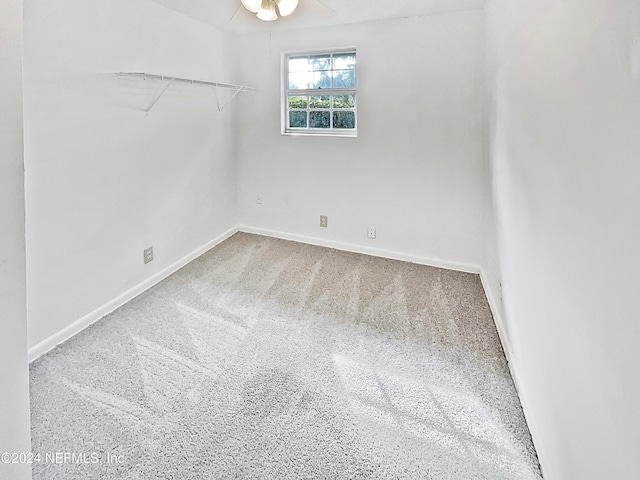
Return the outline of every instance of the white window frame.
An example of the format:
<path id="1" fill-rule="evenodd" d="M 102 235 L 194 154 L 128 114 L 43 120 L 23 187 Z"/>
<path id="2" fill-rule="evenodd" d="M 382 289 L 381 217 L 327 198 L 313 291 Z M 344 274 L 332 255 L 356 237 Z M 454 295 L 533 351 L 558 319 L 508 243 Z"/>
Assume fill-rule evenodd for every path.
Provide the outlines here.
<path id="1" fill-rule="evenodd" d="M 341 47 L 324 49 L 282 52 L 281 57 L 281 135 L 300 136 L 319 136 L 348 137 L 352 138 L 357 137 L 358 120 L 357 109 L 358 62 L 356 54 L 355 83 L 354 88 L 293 89 L 289 89 L 289 57 L 343 54 L 348 53 L 357 53 L 357 49 L 353 47 Z M 320 94 L 324 96 L 335 96 L 352 95 L 354 99 L 354 108 L 344 109 L 337 109 L 341 111 L 354 111 L 355 125 L 354 129 L 338 128 L 301 128 L 289 127 L 289 96 L 307 96 Z M 333 125 L 333 106 L 326 108 L 312 108 L 307 104 L 307 111 L 331 111 L 330 120 Z"/>

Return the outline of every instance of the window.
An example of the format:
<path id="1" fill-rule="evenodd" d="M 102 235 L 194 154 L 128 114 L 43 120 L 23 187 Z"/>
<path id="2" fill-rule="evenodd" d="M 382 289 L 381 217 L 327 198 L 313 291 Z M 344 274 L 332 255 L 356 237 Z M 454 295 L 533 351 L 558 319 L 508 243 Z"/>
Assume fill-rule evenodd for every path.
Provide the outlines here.
<path id="1" fill-rule="evenodd" d="M 282 134 L 296 134 L 346 136 L 356 137 L 357 133 L 356 94 L 356 52 L 354 48 L 321 52 L 287 53 L 283 54 L 283 85 Z"/>

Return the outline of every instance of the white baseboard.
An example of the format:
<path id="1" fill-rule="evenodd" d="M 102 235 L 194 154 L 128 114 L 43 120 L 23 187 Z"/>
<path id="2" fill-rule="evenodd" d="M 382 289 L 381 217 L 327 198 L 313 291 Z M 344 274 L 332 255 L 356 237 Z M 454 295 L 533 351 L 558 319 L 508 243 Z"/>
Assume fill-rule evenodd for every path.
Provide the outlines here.
<path id="1" fill-rule="evenodd" d="M 529 420 L 530 416 L 527 411 L 523 397 L 518 366 L 509 337 L 506 332 L 506 328 L 502 314 L 502 310 L 499 306 L 499 304 L 487 278 L 483 270 L 479 275 L 492 313 L 500 341 L 506 358 L 508 363 L 508 367 L 522 406 L 525 413 L 525 417 Z"/>
<path id="2" fill-rule="evenodd" d="M 122 306 L 177 271 L 184 266 L 234 234 L 238 231 L 237 227 L 233 227 L 180 259 L 117 297 L 84 316 L 68 326 L 52 335 L 29 349 L 28 354 L 28 359 L 30 363 L 62 343 L 68 340 L 86 328 Z"/>
<path id="3" fill-rule="evenodd" d="M 354 244 L 327 239 L 307 236 L 260 228 L 243 225 L 239 225 L 238 230 L 242 232 L 255 234 L 319 246 L 326 247 L 349 252 L 365 254 L 373 256 L 409 262 L 424 265 L 476 274 L 480 273 L 480 266 L 459 262 L 423 257 L 405 253 Z"/>
<path id="4" fill-rule="evenodd" d="M 507 362 L 509 371 L 517 392 L 526 422 L 535 445 L 537 445 L 537 423 L 528 402 L 528 398 L 524 389 L 522 378 L 517 360 L 509 337 L 506 333 L 506 329 L 503 315 L 489 282 L 483 270 L 481 270 L 480 277 L 494 320 Z"/>
<path id="5" fill-rule="evenodd" d="M 511 348 L 508 337 L 506 333 L 506 329 L 502 315 L 502 309 L 501 309 L 494 293 L 491 288 L 487 276 L 481 268 L 480 278 L 494 321 L 507 360 L 510 361 L 511 353 Z"/>
<path id="6" fill-rule="evenodd" d="M 480 277 L 494 320 L 498 334 L 505 356 L 507 360 L 509 369 L 517 391 L 520 392 L 520 388 L 518 384 L 519 374 L 518 376 L 517 365 L 510 340 L 509 336 L 507 334 L 506 328 L 502 314 L 502 310 L 497 299 L 483 270 L 481 270 Z"/>

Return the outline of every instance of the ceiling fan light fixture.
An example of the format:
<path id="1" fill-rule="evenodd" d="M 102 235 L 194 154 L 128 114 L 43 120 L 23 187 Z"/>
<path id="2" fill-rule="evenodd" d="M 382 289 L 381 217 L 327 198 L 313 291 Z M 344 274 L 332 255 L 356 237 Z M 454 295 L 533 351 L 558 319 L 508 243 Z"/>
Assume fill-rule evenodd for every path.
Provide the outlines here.
<path id="1" fill-rule="evenodd" d="M 276 11 L 275 4 L 273 0 L 262 0 L 260 9 L 257 13 L 257 18 L 264 21 L 273 21 L 278 19 Z"/>
<path id="2" fill-rule="evenodd" d="M 242 5 L 249 11 L 253 13 L 258 13 L 260 10 L 262 4 L 262 0 L 241 0 Z"/>
<path id="3" fill-rule="evenodd" d="M 275 0 L 277 4 L 280 15 L 284 17 L 290 15 L 296 8 L 298 4 L 298 0 Z"/>

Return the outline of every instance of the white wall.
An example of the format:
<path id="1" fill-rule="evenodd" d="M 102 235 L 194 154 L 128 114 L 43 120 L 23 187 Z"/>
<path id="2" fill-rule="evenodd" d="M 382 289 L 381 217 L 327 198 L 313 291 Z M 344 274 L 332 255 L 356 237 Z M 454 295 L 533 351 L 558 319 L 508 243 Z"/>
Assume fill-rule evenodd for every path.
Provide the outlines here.
<path id="1" fill-rule="evenodd" d="M 487 11 L 493 79 L 492 160 L 497 232 L 506 316 L 520 393 L 547 480 L 640 479 L 640 346 L 640 110 L 640 4 L 634 0 L 490 0 Z"/>
<path id="2" fill-rule="evenodd" d="M 295 31 L 247 35 L 241 38 L 242 56 L 240 69 L 244 82 L 258 86 L 261 92 L 243 102 L 239 114 L 238 151 L 239 207 L 239 225 L 365 247 L 383 249 L 453 264 L 480 265 L 482 253 L 482 137 L 483 111 L 482 98 L 484 31 L 482 10 L 411 18 Z M 357 46 L 358 64 L 358 138 L 321 138 L 280 136 L 280 51 Z M 367 239 L 368 225 L 377 226 L 377 240 Z M 329 216 L 329 229 L 319 228 L 319 215 Z M 262 206 L 256 203 L 256 196 L 262 196 Z"/>
<path id="3" fill-rule="evenodd" d="M 231 36 L 214 28 L 147 0 L 60 0 L 55 2 L 30 0 L 25 11 L 25 109 L 29 338 L 30 346 L 50 347 L 62 330 L 236 225 L 236 184 L 234 106 L 218 112 L 213 88 L 174 84 L 147 115 L 141 109 L 148 107 L 159 87 L 144 81 L 118 78 L 112 72 L 126 71 L 145 72 L 231 83 L 235 82 Z M 143 265 L 143 248 L 154 246 L 155 261 Z"/>
<path id="4" fill-rule="evenodd" d="M 25 234 L 22 91 L 22 0 L 3 0 L 0 4 L 0 452 L 30 453 L 27 341 Z M 9 464 L 0 462 L 0 478 L 27 480 L 31 478 L 30 466 L 26 464 Z"/>

